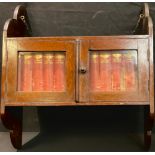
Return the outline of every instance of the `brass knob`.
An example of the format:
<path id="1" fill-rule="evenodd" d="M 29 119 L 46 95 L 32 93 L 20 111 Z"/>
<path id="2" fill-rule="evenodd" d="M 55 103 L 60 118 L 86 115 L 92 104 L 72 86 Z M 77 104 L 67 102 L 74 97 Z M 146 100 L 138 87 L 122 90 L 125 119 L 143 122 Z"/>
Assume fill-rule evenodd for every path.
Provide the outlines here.
<path id="1" fill-rule="evenodd" d="M 80 69 L 80 73 L 85 74 L 86 72 L 87 71 L 85 67 L 81 67 Z"/>

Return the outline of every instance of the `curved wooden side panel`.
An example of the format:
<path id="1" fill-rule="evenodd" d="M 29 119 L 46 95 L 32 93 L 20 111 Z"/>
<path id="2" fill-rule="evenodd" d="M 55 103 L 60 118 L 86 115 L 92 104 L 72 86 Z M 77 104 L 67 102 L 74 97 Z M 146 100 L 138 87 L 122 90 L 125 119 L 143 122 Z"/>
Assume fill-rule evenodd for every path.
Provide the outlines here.
<path id="1" fill-rule="evenodd" d="M 151 145 L 152 130 L 154 122 L 155 115 L 154 99 L 154 73 L 153 56 L 153 24 L 152 20 L 150 16 L 149 9 L 149 5 L 146 3 L 144 3 L 144 7 L 140 14 L 139 20 L 138 24 L 136 28 L 135 34 L 144 34 L 149 35 L 149 43 L 148 47 L 149 47 L 148 51 L 149 57 L 149 99 L 150 103 L 149 106 L 145 106 L 144 109 L 144 138 L 145 150 L 149 150 L 149 149 Z"/>
<path id="2" fill-rule="evenodd" d="M 16 7 L 13 14 L 13 19 L 20 20 L 21 18 L 21 16 L 25 16 L 27 19 L 27 12 L 25 7 L 21 5 L 20 5 L 16 6 Z"/>
<path id="3" fill-rule="evenodd" d="M 28 15 L 27 17 L 27 12 L 25 7 L 21 5 L 19 5 L 15 8 L 13 16 L 13 19 L 16 19 L 19 23 L 19 25 L 22 29 L 24 36 L 31 36 L 29 35 L 33 32 L 31 32 L 31 28 L 29 22 Z"/>
<path id="4" fill-rule="evenodd" d="M 5 114 L 1 115 L 1 119 L 5 127 L 10 130 L 10 136 L 12 144 L 16 149 L 21 149 L 22 145 L 22 116 L 23 108 L 21 107 L 6 107 L 5 112 Z"/>
<path id="5" fill-rule="evenodd" d="M 18 28 L 17 24 L 18 25 L 16 20 L 14 19 L 9 19 L 5 22 L 3 30 L 3 37 L 2 41 L 3 39 L 2 46 L 2 72 L 1 87 L 1 97 L 0 112 L 2 114 L 4 114 L 5 110 L 5 104 L 7 96 L 6 97 L 7 93 L 7 82 L 6 84 L 7 78 L 7 40 L 6 42 L 7 38 L 7 37 L 12 36 L 12 37 L 14 36 L 18 36 L 19 34 L 19 33 L 16 28 L 17 25 L 17 29 Z"/>
<path id="6" fill-rule="evenodd" d="M 148 3 L 144 3 L 143 13 L 145 17 L 149 17 L 150 15 L 149 11 L 149 7 Z"/>
<path id="7" fill-rule="evenodd" d="M 3 34 L 2 51 L 2 73 L 1 90 L 1 107 L 0 105 L 1 109 L 1 114 L 4 114 L 5 107 L 5 103 L 7 99 L 7 54 L 8 56 L 7 49 L 7 38 L 10 37 L 17 37 L 24 36 L 25 32 L 26 31 L 22 31 L 26 28 L 23 27 L 23 28 L 20 27 L 19 22 L 15 19 L 9 19 L 5 22 L 3 30 Z"/>
<path id="8" fill-rule="evenodd" d="M 1 114 L 5 113 L 4 112 L 5 106 L 5 101 L 8 99 L 6 98 L 7 92 L 7 85 L 6 81 L 7 77 L 6 73 L 7 67 L 7 38 L 14 37 L 22 37 L 27 36 L 27 31 L 28 33 L 27 27 L 25 23 L 26 22 L 28 23 L 27 17 L 27 13 L 25 7 L 21 6 L 17 6 L 15 9 L 13 17 L 13 19 L 9 19 L 5 22 L 3 30 L 3 35 L 2 52 L 2 78 L 1 85 L 2 83 L 1 90 Z M 24 22 L 21 18 L 21 16 L 25 18 Z"/>
<path id="9" fill-rule="evenodd" d="M 5 107 L 5 102 L 7 102 L 7 53 L 7 38 L 12 37 L 22 37 L 27 36 L 28 29 L 26 24 L 27 20 L 27 18 L 26 9 L 22 6 L 17 6 L 14 12 L 13 19 L 8 19 L 5 23 L 3 30 L 3 36 L 2 59 L 2 72 L 1 91 L 1 100 L 0 111 L 1 119 L 5 127 L 9 129 L 10 131 L 10 135 L 11 141 L 14 147 L 18 149 L 20 149 L 22 146 L 22 114 L 23 110 L 22 107 Z"/>
<path id="10" fill-rule="evenodd" d="M 149 70 L 150 68 L 149 72 L 150 76 L 149 74 L 150 78 L 150 115 L 153 117 L 155 117 L 155 113 L 154 100 L 154 67 L 153 56 L 154 58 L 153 49 L 153 25 L 152 18 L 150 17 L 148 17 L 148 26 L 149 42 L 149 64 L 150 62 L 149 66 L 150 64 L 149 68 L 150 66 Z"/>
<path id="11" fill-rule="evenodd" d="M 149 150 L 151 146 L 152 136 L 152 130 L 154 123 L 154 114 L 152 114 L 151 115 L 150 110 L 148 106 L 145 106 L 144 109 L 144 147 L 145 151 L 148 151 Z"/>
<path id="12" fill-rule="evenodd" d="M 144 7 L 143 8 L 140 12 L 138 20 L 135 28 L 133 32 L 135 33 L 133 34 L 146 35 L 148 34 L 148 17 L 150 17 L 149 8 L 149 7 L 148 3 L 144 3 Z"/>
<path id="13" fill-rule="evenodd" d="M 154 123 L 155 118 L 154 99 L 154 73 L 153 56 L 153 23 L 151 17 L 148 17 L 148 25 L 147 30 L 150 37 L 149 40 L 149 67 L 150 87 L 149 85 L 150 89 L 149 91 L 150 95 L 150 103 L 149 107 L 145 107 L 144 112 L 144 137 L 145 149 L 148 150 L 150 149 L 151 144 L 152 130 Z"/>

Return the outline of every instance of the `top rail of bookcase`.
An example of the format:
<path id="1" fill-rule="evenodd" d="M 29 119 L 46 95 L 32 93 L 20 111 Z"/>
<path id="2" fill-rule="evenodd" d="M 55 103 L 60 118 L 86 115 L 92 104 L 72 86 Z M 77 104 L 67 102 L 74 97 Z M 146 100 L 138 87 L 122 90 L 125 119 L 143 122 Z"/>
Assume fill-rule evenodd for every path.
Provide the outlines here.
<path id="1" fill-rule="evenodd" d="M 102 39 L 100 40 L 105 39 L 148 39 L 150 36 L 146 34 L 147 35 L 125 35 L 109 36 L 55 36 L 39 37 L 7 37 L 7 40 L 26 40 L 24 41 L 29 40 L 35 40 L 33 41 L 37 40 L 35 41 L 40 40 L 48 40 L 51 41 L 49 40 L 53 41 L 51 40 L 60 41 L 69 40 L 73 41 L 72 40 L 76 41 L 81 40 L 85 40 L 100 39 L 98 40 Z"/>

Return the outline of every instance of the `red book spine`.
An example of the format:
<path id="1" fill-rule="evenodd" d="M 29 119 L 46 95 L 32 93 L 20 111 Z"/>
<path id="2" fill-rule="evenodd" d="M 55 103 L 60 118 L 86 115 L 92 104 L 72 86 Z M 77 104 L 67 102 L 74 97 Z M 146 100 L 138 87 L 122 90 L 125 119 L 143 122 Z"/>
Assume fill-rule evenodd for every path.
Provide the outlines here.
<path id="1" fill-rule="evenodd" d="M 125 54 L 124 57 L 125 61 L 124 59 L 125 65 L 125 86 L 127 91 L 131 91 L 136 89 L 136 73 L 134 65 L 135 67 L 135 60 L 134 56 L 131 55 L 133 54 L 127 53 L 129 54 Z"/>
<path id="2" fill-rule="evenodd" d="M 99 73 L 99 54 L 95 52 L 91 54 L 90 57 L 90 86 L 92 91 L 99 91 L 100 89 Z"/>
<path id="3" fill-rule="evenodd" d="M 111 54 L 105 53 L 100 53 L 100 90 L 103 91 L 111 91 Z"/>
<path id="4" fill-rule="evenodd" d="M 112 90 L 115 91 L 120 91 L 121 89 L 121 79 L 122 81 L 121 77 L 122 78 L 121 74 L 122 64 L 122 54 L 112 54 Z"/>
<path id="5" fill-rule="evenodd" d="M 21 91 L 32 91 L 32 58 L 31 54 L 24 54 L 23 57 L 23 62 L 22 69 L 23 71 L 19 74 L 24 74 L 22 75 L 23 79 L 21 79 L 22 85 Z"/>
<path id="6" fill-rule="evenodd" d="M 33 57 L 33 68 L 32 75 L 33 85 L 32 84 L 33 88 L 32 86 L 33 91 L 42 91 L 43 89 L 43 61 L 42 56 L 43 58 L 42 54 L 34 54 Z"/>
<path id="7" fill-rule="evenodd" d="M 53 72 L 54 56 L 53 54 L 44 54 L 43 57 L 43 90 L 46 91 L 52 91 L 54 90 L 54 86 L 53 83 L 54 79 L 53 76 L 54 76 Z"/>
<path id="8" fill-rule="evenodd" d="M 54 90 L 57 91 L 64 91 L 65 89 L 65 57 L 64 53 L 55 53 L 54 58 Z"/>

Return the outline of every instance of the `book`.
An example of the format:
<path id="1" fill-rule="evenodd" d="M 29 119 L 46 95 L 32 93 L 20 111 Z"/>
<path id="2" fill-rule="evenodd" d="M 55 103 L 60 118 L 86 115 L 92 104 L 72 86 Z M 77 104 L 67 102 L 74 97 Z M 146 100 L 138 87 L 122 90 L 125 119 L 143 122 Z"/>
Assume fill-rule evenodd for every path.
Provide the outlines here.
<path id="1" fill-rule="evenodd" d="M 127 91 L 131 91 L 136 90 L 136 77 L 135 62 L 135 57 L 130 53 L 126 53 L 128 54 L 124 54 L 125 70 L 125 75 L 124 73 L 125 77 L 125 87 Z"/>
<path id="2" fill-rule="evenodd" d="M 54 56 L 54 91 L 64 91 L 65 89 L 65 54 L 63 53 L 55 53 Z"/>
<path id="3" fill-rule="evenodd" d="M 99 70 L 99 53 L 95 52 L 92 52 L 90 56 L 90 86 L 92 91 L 99 91 L 100 89 L 100 85 Z"/>
<path id="4" fill-rule="evenodd" d="M 101 52 L 100 55 L 100 61 L 99 59 L 100 67 L 100 91 L 111 91 L 111 54 L 109 53 Z"/>
<path id="5" fill-rule="evenodd" d="M 23 54 L 21 61 L 21 63 L 20 61 L 22 67 L 21 68 L 21 73 L 20 71 L 21 77 L 18 78 L 21 78 L 21 85 L 20 83 L 21 87 L 21 91 L 32 91 L 32 55 L 27 53 L 28 54 Z"/>
<path id="6" fill-rule="evenodd" d="M 113 53 L 112 56 L 112 91 L 121 91 L 121 86 L 122 74 L 121 70 L 122 72 L 122 54 L 118 53 Z"/>
<path id="7" fill-rule="evenodd" d="M 53 74 L 54 70 L 54 54 L 52 53 L 45 53 L 47 54 L 43 54 L 43 90 L 46 91 L 53 91 L 54 89 L 54 82 L 53 84 L 54 80 L 54 72 Z"/>
<path id="8" fill-rule="evenodd" d="M 34 54 L 33 55 L 33 60 L 32 58 L 33 62 L 32 75 L 32 82 L 33 80 L 32 86 L 32 90 L 35 91 L 42 91 L 43 89 L 43 55 L 40 53 L 36 53 Z"/>

